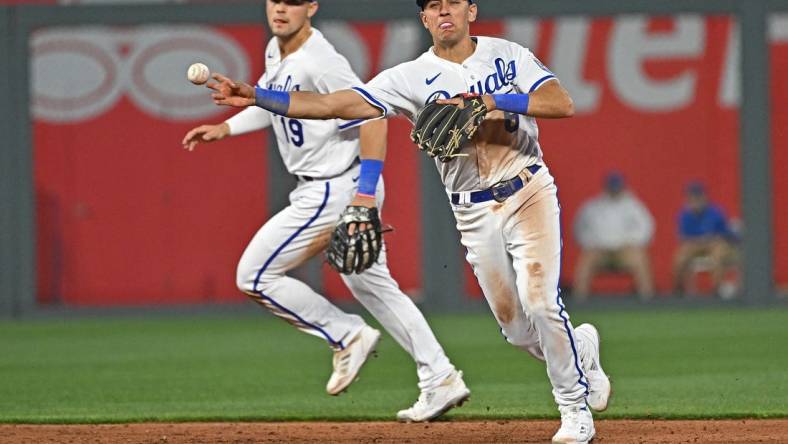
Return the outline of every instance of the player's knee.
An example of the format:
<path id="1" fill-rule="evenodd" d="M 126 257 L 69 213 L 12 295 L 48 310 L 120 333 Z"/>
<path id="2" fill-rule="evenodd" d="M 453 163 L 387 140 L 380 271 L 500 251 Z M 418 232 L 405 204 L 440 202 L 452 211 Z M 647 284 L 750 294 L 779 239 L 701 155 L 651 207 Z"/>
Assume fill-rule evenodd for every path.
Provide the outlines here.
<path id="1" fill-rule="evenodd" d="M 537 358 L 541 356 L 541 350 L 537 335 L 510 328 L 502 328 L 502 333 L 508 343 L 516 347 L 529 353 Z"/>
<path id="2" fill-rule="evenodd" d="M 528 306 L 527 310 L 527 314 L 530 319 L 535 322 L 538 320 L 552 318 L 555 314 L 560 308 L 555 305 L 557 304 L 550 304 L 545 300 L 538 300 L 540 301 L 535 301 Z"/>
<path id="3" fill-rule="evenodd" d="M 236 285 L 238 289 L 242 292 L 247 293 L 251 293 L 254 289 L 251 287 L 253 286 L 252 281 L 249 277 L 249 273 L 246 272 L 239 267 L 236 273 Z"/>
<path id="4" fill-rule="evenodd" d="M 255 268 L 249 267 L 240 263 L 236 271 L 236 285 L 239 290 L 247 294 L 254 293 L 258 291 L 262 291 L 261 285 L 263 284 L 262 280 L 263 274 L 258 277 L 258 273 Z"/>

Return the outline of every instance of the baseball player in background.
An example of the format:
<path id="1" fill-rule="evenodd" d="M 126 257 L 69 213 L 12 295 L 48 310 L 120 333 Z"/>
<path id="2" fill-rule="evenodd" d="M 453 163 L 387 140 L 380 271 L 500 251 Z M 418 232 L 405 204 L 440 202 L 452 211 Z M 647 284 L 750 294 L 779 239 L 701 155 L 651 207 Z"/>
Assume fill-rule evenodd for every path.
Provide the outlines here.
<path id="1" fill-rule="evenodd" d="M 330 235 L 341 213 L 359 191 L 359 167 L 368 163 L 381 164 L 385 155 L 386 121 L 301 120 L 281 116 L 257 107 L 249 107 L 221 124 L 200 126 L 189 131 L 183 139 L 183 146 L 190 151 L 200 142 L 211 142 L 273 126 L 281 156 L 289 172 L 298 178 L 297 188 L 290 194 L 290 205 L 267 221 L 252 239 L 242 256 L 237 271 L 237 286 L 258 303 L 304 332 L 323 338 L 334 349 L 333 372 L 326 387 L 328 394 L 337 395 L 352 383 L 380 338 L 380 332 L 368 326 L 360 316 L 344 312 L 302 282 L 284 274 L 325 249 Z M 421 398 L 430 397 L 416 410 L 408 409 L 398 413 L 402 420 L 425 421 L 438 416 L 467 399 L 470 393 L 462 379 L 462 373 L 451 364 L 423 316 L 409 297 L 401 291 L 388 270 L 384 250 L 376 264 L 361 274 L 342 275 L 344 283 L 416 362 Z M 326 93 L 347 88 L 361 83 L 347 62 L 311 23 L 319 2 L 307 0 L 266 0 L 267 18 L 273 36 L 265 51 L 266 70 L 257 83 L 260 88 L 285 94 L 289 91 L 311 91 Z M 373 205 L 383 205 L 383 181 L 376 182 L 367 193 L 375 196 Z M 371 160 L 366 152 L 374 152 L 375 158 Z"/>
<path id="2" fill-rule="evenodd" d="M 237 106 L 257 105 L 279 115 L 309 119 L 373 119 L 401 114 L 415 121 L 422 106 L 435 100 L 462 108 L 470 103 L 486 117 L 457 153 L 435 161 L 448 194 L 468 260 L 507 341 L 546 362 L 547 372 L 561 416 L 561 426 L 553 438 L 554 443 L 586 443 L 596 435 L 590 409 L 605 410 L 612 387 L 599 362 L 599 337 L 596 329 L 588 323 L 573 329 L 558 290 L 561 250 L 558 201 L 554 181 L 543 161 L 535 118 L 569 118 L 574 112 L 572 99 L 554 76 L 526 47 L 498 38 L 470 37 L 470 23 L 476 20 L 478 6 L 471 0 L 417 0 L 423 25 L 432 35 L 434 46 L 418 58 L 382 72 L 367 84 L 329 94 L 272 91 L 217 76 L 215 104 Z M 459 138 L 472 122 L 444 131 Z M 452 98 L 458 93 L 472 93 L 480 96 Z M 361 177 L 378 174 L 362 167 Z M 424 130 L 417 125 L 414 134 Z"/>

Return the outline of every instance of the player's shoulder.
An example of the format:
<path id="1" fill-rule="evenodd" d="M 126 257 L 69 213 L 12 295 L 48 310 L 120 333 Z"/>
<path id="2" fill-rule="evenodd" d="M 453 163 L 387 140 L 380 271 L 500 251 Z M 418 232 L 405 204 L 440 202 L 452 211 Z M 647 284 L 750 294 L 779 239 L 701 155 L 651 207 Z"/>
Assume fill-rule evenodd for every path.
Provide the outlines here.
<path id="1" fill-rule="evenodd" d="M 338 59 L 343 61 L 347 61 L 345 57 L 337 51 L 333 44 L 325 37 L 321 31 L 313 27 L 312 30 L 313 34 L 306 43 L 303 49 L 308 54 L 309 58 L 315 61 L 320 60 L 326 61 L 327 60 Z"/>
<path id="2" fill-rule="evenodd" d="M 414 75 L 419 76 L 426 70 L 428 70 L 437 65 L 434 54 L 430 51 L 426 51 L 418 57 L 412 60 L 402 62 L 386 70 L 400 74 L 406 78 L 408 78 Z"/>
<path id="3" fill-rule="evenodd" d="M 493 51 L 511 53 L 509 54 L 515 55 L 523 51 L 530 52 L 528 48 L 516 42 L 502 38 L 486 36 L 478 36 L 476 38 L 478 42 Z"/>

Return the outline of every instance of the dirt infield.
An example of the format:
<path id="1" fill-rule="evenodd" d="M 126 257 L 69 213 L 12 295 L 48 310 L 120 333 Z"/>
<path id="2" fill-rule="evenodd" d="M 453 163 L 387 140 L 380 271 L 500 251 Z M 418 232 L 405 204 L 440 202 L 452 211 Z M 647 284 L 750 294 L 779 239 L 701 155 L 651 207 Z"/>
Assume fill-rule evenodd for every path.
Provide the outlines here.
<path id="1" fill-rule="evenodd" d="M 318 442 L 355 443 L 547 443 L 558 426 L 558 421 L 508 421 L 460 421 L 423 424 L 399 424 L 391 422 L 343 423 L 327 422 L 255 423 L 158 423 L 103 425 L 0 425 L 0 444 L 21 443 L 74 443 L 148 443 L 152 444 L 211 443 L 314 443 Z M 788 419 L 777 420 L 720 420 L 676 421 L 641 420 L 597 420 L 597 443 L 788 443 Z"/>

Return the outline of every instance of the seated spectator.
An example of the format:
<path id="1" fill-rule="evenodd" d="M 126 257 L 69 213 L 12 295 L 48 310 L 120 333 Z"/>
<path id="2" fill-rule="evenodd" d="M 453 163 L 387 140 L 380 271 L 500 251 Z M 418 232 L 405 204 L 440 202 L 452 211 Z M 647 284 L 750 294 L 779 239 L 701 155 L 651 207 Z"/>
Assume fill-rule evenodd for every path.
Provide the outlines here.
<path id="1" fill-rule="evenodd" d="M 654 221 L 649 211 L 633 193 L 626 189 L 623 177 L 614 171 L 606 176 L 604 184 L 604 192 L 585 203 L 581 208 L 575 220 L 574 229 L 575 238 L 582 248 L 575 273 L 574 294 L 580 300 L 585 299 L 589 293 L 591 282 L 595 274 L 606 271 L 625 272 L 633 276 L 637 293 L 641 299 L 648 299 L 654 294 L 653 282 L 647 248 L 654 231 Z"/>
<path id="2" fill-rule="evenodd" d="M 703 185 L 699 182 L 692 182 L 686 188 L 686 203 L 679 215 L 678 221 L 680 244 L 674 258 L 674 288 L 678 295 L 686 292 L 688 280 L 693 262 L 702 259 L 708 266 L 710 272 L 715 293 L 721 295 L 723 280 L 726 270 L 738 262 L 736 247 L 737 235 L 733 232 L 725 215 L 719 207 L 710 203 Z M 725 290 L 726 296 L 729 291 Z"/>

